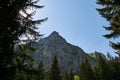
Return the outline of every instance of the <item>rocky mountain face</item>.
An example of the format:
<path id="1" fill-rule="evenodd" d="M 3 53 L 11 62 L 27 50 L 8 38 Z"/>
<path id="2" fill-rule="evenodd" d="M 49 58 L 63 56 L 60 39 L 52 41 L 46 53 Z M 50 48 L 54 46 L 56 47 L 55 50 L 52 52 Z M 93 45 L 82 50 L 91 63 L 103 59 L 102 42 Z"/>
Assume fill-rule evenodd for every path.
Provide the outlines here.
<path id="1" fill-rule="evenodd" d="M 89 56 L 97 60 L 99 57 L 100 56 L 105 60 L 107 60 L 105 55 L 103 53 L 97 52 L 96 51 L 94 52 L 89 54 Z"/>
<path id="2" fill-rule="evenodd" d="M 93 67 L 96 63 L 96 60 L 95 59 L 91 57 L 87 54 L 80 48 L 69 43 L 62 37 L 58 34 L 60 33 L 54 31 L 54 32 L 49 35 L 48 37 L 44 38 L 39 41 L 38 42 L 39 46 L 38 51 L 35 55 L 31 55 L 35 58 L 37 64 L 38 63 L 41 61 L 43 62 L 47 70 L 48 69 L 49 69 L 51 64 L 53 60 L 55 55 L 57 56 L 59 63 L 60 68 L 62 73 L 66 71 L 70 71 L 72 69 L 74 73 L 77 73 L 79 70 L 80 64 L 87 56 L 88 60 Z"/>

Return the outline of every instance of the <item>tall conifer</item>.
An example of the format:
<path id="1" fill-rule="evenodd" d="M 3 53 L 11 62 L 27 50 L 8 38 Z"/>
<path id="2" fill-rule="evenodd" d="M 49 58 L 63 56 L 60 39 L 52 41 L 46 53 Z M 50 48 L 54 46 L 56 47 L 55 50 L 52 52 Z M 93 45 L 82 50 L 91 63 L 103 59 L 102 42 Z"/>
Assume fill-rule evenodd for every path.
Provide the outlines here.
<path id="1" fill-rule="evenodd" d="M 98 67 L 97 65 L 98 71 L 97 69 L 98 73 L 98 76 L 100 80 L 109 80 L 109 71 L 107 63 L 99 54 L 98 63 Z"/>
<path id="2" fill-rule="evenodd" d="M 65 71 L 64 75 L 63 76 L 62 80 L 69 80 L 69 76 L 67 72 Z"/>
<path id="3" fill-rule="evenodd" d="M 35 80 L 44 80 L 44 76 L 45 72 L 44 66 L 42 62 L 42 60 L 38 66 L 38 68 L 36 76 L 37 79 Z"/>
<path id="4" fill-rule="evenodd" d="M 74 75 L 72 70 L 71 68 L 69 75 L 69 80 L 74 80 Z"/>
<path id="5" fill-rule="evenodd" d="M 49 74 L 49 80 L 61 80 L 60 70 L 57 58 L 55 55 L 52 65 L 51 63 L 51 68 Z"/>
<path id="6" fill-rule="evenodd" d="M 103 7 L 101 8 L 97 8 L 97 10 L 103 18 L 104 18 L 109 22 L 109 26 L 103 28 L 105 28 L 108 32 L 109 30 L 109 33 L 104 35 L 104 37 L 108 38 L 108 39 L 112 38 L 115 39 L 119 37 L 120 37 L 120 0 L 97 0 L 97 4 L 101 5 Z M 120 67 L 119 69 L 120 63 L 120 42 L 114 43 L 115 42 L 110 42 L 110 46 L 114 49 L 117 50 L 116 52 L 118 56 L 114 59 L 111 60 L 108 64 L 111 71 L 111 75 L 113 72 L 114 78 L 116 74 L 117 75 L 120 74 Z M 118 80 L 119 79 L 116 75 L 116 79 L 115 78 L 113 79 Z"/>
<path id="7" fill-rule="evenodd" d="M 38 1 L 30 0 L 0 0 L 0 79 L 3 80 L 13 80 L 13 76 L 15 72 L 13 65 L 13 63 L 12 59 L 15 54 L 14 50 L 14 46 L 17 44 L 21 42 L 20 36 L 21 37 L 23 36 L 27 38 L 27 40 L 25 41 L 29 42 L 30 40 L 34 40 L 38 38 L 39 34 L 36 30 L 37 29 L 36 25 L 39 24 L 45 20 L 47 19 L 35 20 L 33 20 L 33 18 L 34 12 L 28 13 L 27 10 L 31 10 L 37 8 L 42 8 L 43 6 L 36 5 Z"/>
<path id="8" fill-rule="evenodd" d="M 94 80 L 94 77 L 92 69 L 90 64 L 89 63 L 87 57 L 84 62 L 81 63 L 80 68 L 80 80 Z"/>
<path id="9" fill-rule="evenodd" d="M 108 27 L 104 27 L 106 30 L 110 32 L 110 33 L 104 35 L 104 37 L 109 38 L 107 39 L 111 38 L 115 38 L 114 39 L 119 37 L 120 35 L 120 7 L 119 3 L 120 5 L 120 0 L 97 0 L 97 4 L 102 5 L 102 8 L 97 8 L 97 10 L 100 14 L 100 15 L 106 19 L 109 23 L 110 25 Z M 110 42 L 110 44 L 112 47 L 114 49 L 119 51 L 120 49 L 120 42 L 116 43 Z M 120 56 L 120 53 L 119 54 Z"/>

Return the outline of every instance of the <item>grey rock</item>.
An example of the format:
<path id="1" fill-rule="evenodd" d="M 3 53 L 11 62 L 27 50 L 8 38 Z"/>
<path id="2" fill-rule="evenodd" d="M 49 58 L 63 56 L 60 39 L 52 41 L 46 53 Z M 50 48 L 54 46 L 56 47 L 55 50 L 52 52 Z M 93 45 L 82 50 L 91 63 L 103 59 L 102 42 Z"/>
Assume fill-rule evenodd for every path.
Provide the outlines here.
<path id="1" fill-rule="evenodd" d="M 41 61 L 43 61 L 44 64 L 47 70 L 48 69 L 49 71 L 50 67 L 50 66 L 53 60 L 55 55 L 57 56 L 59 63 L 60 68 L 62 73 L 66 72 L 64 71 L 68 71 L 68 72 L 72 69 L 74 73 L 78 73 L 80 65 L 81 62 L 87 57 L 91 65 L 92 66 L 96 65 L 96 61 L 95 59 L 91 57 L 87 54 L 80 48 L 77 46 L 75 46 L 67 42 L 64 38 L 60 36 L 58 32 L 54 31 L 54 32 L 49 35 L 49 36 L 38 41 L 39 46 L 38 51 L 34 56 L 32 55 L 35 59 L 37 64 L 38 63 Z"/>
<path id="2" fill-rule="evenodd" d="M 97 52 L 96 51 L 94 52 L 89 54 L 89 56 L 97 60 L 98 60 L 99 56 L 100 56 L 105 60 L 107 60 L 105 55 L 103 53 Z"/>

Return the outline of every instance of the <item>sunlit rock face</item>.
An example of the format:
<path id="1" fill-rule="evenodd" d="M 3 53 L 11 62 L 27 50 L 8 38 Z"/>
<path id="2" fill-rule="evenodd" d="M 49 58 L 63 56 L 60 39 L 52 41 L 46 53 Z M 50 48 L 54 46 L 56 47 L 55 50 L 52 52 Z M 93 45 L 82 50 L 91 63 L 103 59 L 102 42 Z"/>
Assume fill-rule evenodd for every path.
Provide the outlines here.
<path id="1" fill-rule="evenodd" d="M 54 31 L 55 32 L 52 32 L 49 36 L 38 41 L 39 46 L 38 51 L 35 55 L 32 56 L 35 58 L 37 64 L 38 63 L 41 61 L 43 61 L 44 64 L 47 70 L 48 68 L 48 71 L 53 60 L 55 55 L 57 56 L 59 63 L 60 68 L 62 73 L 64 73 L 66 71 L 70 71 L 72 69 L 74 73 L 78 73 L 80 65 L 81 62 L 87 57 L 91 65 L 94 66 L 96 63 L 95 59 L 92 58 L 88 56 L 89 55 L 85 53 L 82 49 L 67 42 L 64 38 L 60 36 L 58 32 Z"/>
<path id="2" fill-rule="evenodd" d="M 89 56 L 97 60 L 98 60 L 99 56 L 100 56 L 105 60 L 107 60 L 106 56 L 102 53 L 98 52 L 95 51 L 95 52 L 89 54 Z"/>

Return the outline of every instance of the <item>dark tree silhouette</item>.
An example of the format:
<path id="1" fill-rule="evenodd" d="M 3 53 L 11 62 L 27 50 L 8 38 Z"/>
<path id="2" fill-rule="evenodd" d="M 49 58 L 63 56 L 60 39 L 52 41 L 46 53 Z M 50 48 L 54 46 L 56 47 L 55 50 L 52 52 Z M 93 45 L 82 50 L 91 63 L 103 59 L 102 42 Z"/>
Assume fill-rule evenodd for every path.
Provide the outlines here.
<path id="1" fill-rule="evenodd" d="M 41 23 L 42 22 L 46 20 L 46 19 L 37 20 L 33 20 L 32 16 L 34 15 L 34 12 L 30 13 L 27 12 L 28 9 L 32 9 L 31 10 L 35 8 L 42 8 L 43 6 L 36 5 L 38 1 L 30 0 L 0 0 L 0 79 L 3 80 L 13 80 L 12 77 L 14 73 L 13 63 L 12 61 L 12 57 L 13 57 L 15 53 L 14 52 L 14 48 L 15 44 L 17 44 L 21 42 L 20 37 L 24 36 L 25 37 L 27 38 L 27 42 L 29 42 L 31 40 L 35 40 L 40 36 L 38 32 L 35 30 L 37 29 L 36 25 Z"/>
<path id="2" fill-rule="evenodd" d="M 80 80 L 94 80 L 94 77 L 92 69 L 90 64 L 89 63 L 87 57 L 84 62 L 81 63 L 80 68 Z"/>
<path id="3" fill-rule="evenodd" d="M 97 65 L 98 71 L 97 69 L 98 73 L 97 71 L 99 79 L 102 80 L 109 80 L 109 69 L 106 61 L 99 55 L 98 62 L 98 67 Z"/>
<path id="4" fill-rule="evenodd" d="M 74 75 L 72 71 L 72 70 L 71 68 L 69 75 L 69 80 L 74 80 Z"/>
<path id="5" fill-rule="evenodd" d="M 41 61 L 38 67 L 38 70 L 36 75 L 38 75 L 36 77 L 38 78 L 35 80 L 44 80 L 44 76 L 45 72 L 44 66 L 42 62 L 43 61 Z"/>
<path id="6" fill-rule="evenodd" d="M 104 27 L 107 31 L 111 31 L 110 32 L 109 34 L 106 34 L 103 36 L 109 39 L 110 38 L 114 38 L 114 39 L 119 37 L 120 35 L 120 8 L 119 3 L 120 5 L 120 0 L 97 0 L 97 4 L 101 5 L 104 7 L 100 9 L 97 9 L 97 10 L 100 14 L 100 15 L 106 19 L 109 23 L 110 24 L 108 27 Z M 120 49 L 120 42 L 116 43 L 110 42 L 110 44 L 112 47 L 114 49 L 119 51 Z"/>
<path id="7" fill-rule="evenodd" d="M 64 75 L 63 76 L 62 80 L 69 80 L 69 76 L 67 72 L 65 71 Z"/>
<path id="8" fill-rule="evenodd" d="M 49 80 L 61 80 L 60 71 L 60 69 L 58 65 L 58 61 L 56 56 L 55 55 L 52 65 L 51 63 L 51 68 L 49 74 Z"/>
<path id="9" fill-rule="evenodd" d="M 109 74 L 110 80 L 120 80 L 119 73 L 120 75 L 120 62 L 117 61 L 117 59 L 111 56 L 107 57 L 109 58 L 108 63 L 109 70 Z"/>
<path id="10" fill-rule="evenodd" d="M 104 37 L 109 38 L 107 39 L 113 38 L 115 39 L 119 37 L 120 35 L 120 0 L 97 0 L 97 4 L 102 5 L 103 8 L 98 8 L 97 10 L 103 18 L 104 18 L 108 21 L 110 25 L 108 27 L 104 27 L 106 30 L 110 32 L 110 33 L 104 35 Z M 115 52 L 118 56 L 112 59 L 111 61 L 111 58 L 108 62 L 108 64 L 110 71 L 109 73 L 112 73 L 108 76 L 112 78 L 110 80 L 119 80 L 118 74 L 120 74 L 120 42 L 114 43 L 115 42 L 110 42 L 110 46 L 114 49 L 118 51 Z M 102 72 L 101 70 L 101 76 L 103 75 L 105 77 L 107 71 L 105 72 L 103 72 L 107 69 L 104 68 L 106 66 L 106 64 L 101 64 L 100 63 L 101 67 Z M 110 79 L 103 79 L 105 80 L 109 80 Z M 103 71 L 102 68 L 102 66 L 103 67 Z M 101 65 L 104 65 L 104 67 L 103 66 Z M 103 60 L 102 62 L 104 62 Z M 108 70 L 108 67 L 107 68 Z"/>

